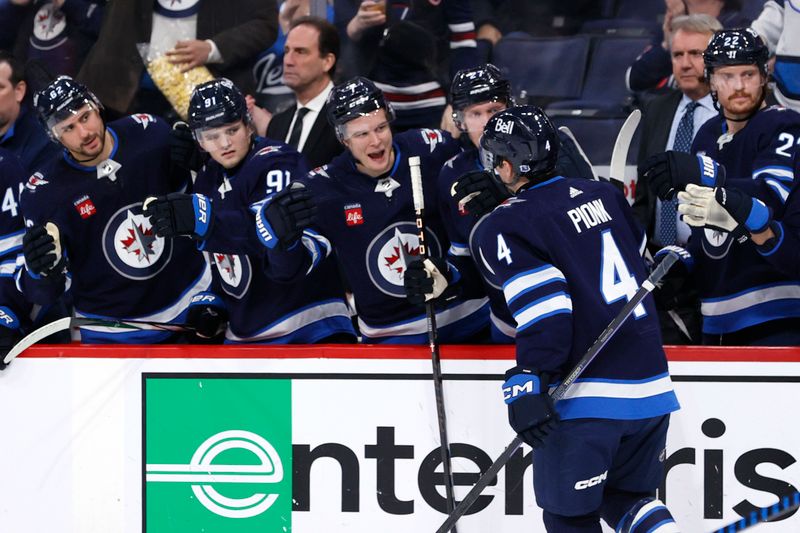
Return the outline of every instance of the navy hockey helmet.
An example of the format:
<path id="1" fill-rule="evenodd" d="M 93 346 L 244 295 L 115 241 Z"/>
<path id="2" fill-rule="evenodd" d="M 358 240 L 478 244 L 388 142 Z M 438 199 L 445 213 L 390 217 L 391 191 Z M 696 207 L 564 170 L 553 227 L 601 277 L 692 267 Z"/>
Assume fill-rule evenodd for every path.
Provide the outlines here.
<path id="1" fill-rule="evenodd" d="M 345 131 L 344 127 L 346 123 L 356 118 L 368 115 L 380 109 L 385 109 L 387 120 L 392 121 L 394 117 L 394 112 L 391 106 L 386 100 L 382 91 L 369 79 L 362 77 L 356 77 L 348 81 L 334 87 L 329 94 L 327 101 L 327 116 L 329 123 L 333 126 L 340 141 L 345 139 Z"/>
<path id="2" fill-rule="evenodd" d="M 68 76 L 59 76 L 43 89 L 35 93 L 33 100 L 33 105 L 41 122 L 53 140 L 58 140 L 58 136 L 54 131 L 54 127 L 60 122 L 75 115 L 79 110 L 88 104 L 99 112 L 104 108 L 98 98 L 84 85 Z"/>
<path id="3" fill-rule="evenodd" d="M 535 106 L 527 105 L 509 108 L 494 115 L 486 124 L 481 140 L 481 147 L 493 155 L 495 167 L 501 160 L 507 160 L 520 175 L 535 179 L 552 173 L 556 166 L 559 142 L 556 130 L 549 118 L 541 109 Z"/>
<path id="4" fill-rule="evenodd" d="M 454 122 L 459 129 L 466 131 L 463 121 L 463 110 L 472 105 L 490 102 L 503 102 L 510 106 L 513 105 L 510 83 L 502 75 L 497 67 L 489 63 L 478 67 L 460 70 L 455 76 L 451 85 L 450 92 Z"/>
<path id="5" fill-rule="evenodd" d="M 769 57 L 769 50 L 760 37 L 752 28 L 744 29 L 725 29 L 715 32 L 703 55 L 705 67 L 705 77 L 709 80 L 714 68 L 737 65 L 757 65 L 763 76 L 767 77 L 767 64 Z"/>
<path id="6" fill-rule="evenodd" d="M 250 124 L 250 116 L 247 107 L 245 97 L 232 81 L 226 78 L 218 78 L 201 84 L 194 88 L 189 104 L 188 113 L 188 124 L 193 131 L 218 127 L 241 120 L 246 124 Z"/>

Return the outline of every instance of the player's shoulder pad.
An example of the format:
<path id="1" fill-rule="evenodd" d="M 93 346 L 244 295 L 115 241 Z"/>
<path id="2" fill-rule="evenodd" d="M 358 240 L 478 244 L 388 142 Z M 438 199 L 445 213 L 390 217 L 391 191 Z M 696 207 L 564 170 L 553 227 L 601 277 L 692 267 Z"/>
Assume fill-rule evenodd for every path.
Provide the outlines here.
<path id="1" fill-rule="evenodd" d="M 781 129 L 787 126 L 793 126 L 800 127 L 800 113 L 780 105 L 776 104 L 768 107 L 764 109 L 754 117 L 759 123 L 768 124 L 774 128 L 767 126 L 763 129 Z"/>
<path id="2" fill-rule="evenodd" d="M 315 168 L 308 172 L 307 177 L 309 179 L 330 179 L 330 176 L 328 172 L 329 164 L 328 164 Z"/>

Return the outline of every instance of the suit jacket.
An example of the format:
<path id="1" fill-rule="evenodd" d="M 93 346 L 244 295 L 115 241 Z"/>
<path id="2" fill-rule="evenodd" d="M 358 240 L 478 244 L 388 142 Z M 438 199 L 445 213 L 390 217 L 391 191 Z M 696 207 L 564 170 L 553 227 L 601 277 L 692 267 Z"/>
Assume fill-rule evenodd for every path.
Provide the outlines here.
<path id="1" fill-rule="evenodd" d="M 321 109 L 311 129 L 301 152 L 305 157 L 311 169 L 327 164 L 336 156 L 343 152 L 344 148 L 336 136 L 334 129 L 327 120 L 327 103 Z M 297 107 L 294 105 L 289 108 L 273 116 L 268 126 L 267 137 L 283 142 L 286 138 Z"/>
<path id="2" fill-rule="evenodd" d="M 77 77 L 93 91 L 104 105 L 121 114 L 128 113 L 137 92 L 144 64 L 135 44 L 149 42 L 152 30 L 153 0 L 126 0 L 111 2 L 107 5 L 101 31 L 97 41 L 89 53 Z M 198 11 L 196 38 L 201 40 L 210 39 L 216 44 L 223 59 L 223 63 L 207 65 L 213 75 L 229 77 L 244 93 L 252 92 L 255 84 L 252 67 L 258 54 L 270 46 L 277 38 L 277 9 L 275 0 L 202 0 Z"/>
<path id="3" fill-rule="evenodd" d="M 665 151 L 673 119 L 682 98 L 682 93 L 678 90 L 673 90 L 650 101 L 643 109 L 642 132 L 637 163 L 639 168 L 649 156 Z M 656 198 L 649 189 L 645 180 L 639 171 L 633 207 L 634 213 L 641 223 L 645 226 L 649 242 L 653 238 L 655 224 Z"/>

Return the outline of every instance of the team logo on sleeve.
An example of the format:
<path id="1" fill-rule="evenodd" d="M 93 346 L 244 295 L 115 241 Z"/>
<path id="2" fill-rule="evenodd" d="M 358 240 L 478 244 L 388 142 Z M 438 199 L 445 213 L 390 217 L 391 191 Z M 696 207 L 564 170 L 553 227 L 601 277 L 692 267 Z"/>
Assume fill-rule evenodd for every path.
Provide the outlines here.
<path id="1" fill-rule="evenodd" d="M 728 254 L 733 242 L 730 233 L 715 229 L 703 228 L 703 237 L 701 240 L 701 245 L 704 252 L 709 258 L 716 259 L 722 259 Z"/>
<path id="2" fill-rule="evenodd" d="M 142 214 L 142 203 L 134 203 L 120 209 L 108 221 L 103 233 L 103 250 L 108 263 L 123 277 L 134 280 L 143 280 L 152 278 L 165 268 L 172 255 L 172 240 L 157 237 L 148 217 Z"/>
<path id="3" fill-rule="evenodd" d="M 420 248 L 416 225 L 411 222 L 399 222 L 388 227 L 375 237 L 367 248 L 366 265 L 369 276 L 375 286 L 385 294 L 400 298 L 405 298 L 405 293 L 403 281 L 407 265 L 420 256 Z M 441 244 L 435 235 L 426 229 L 426 242 L 429 248 L 429 255 L 442 257 Z"/>
<path id="4" fill-rule="evenodd" d="M 438 130 L 423 128 L 425 129 L 421 129 L 421 134 L 425 143 L 429 145 L 431 154 L 435 150 L 436 146 L 443 141 L 442 131 Z"/>
<path id="5" fill-rule="evenodd" d="M 29 191 L 35 192 L 37 187 L 45 185 L 49 183 L 47 180 L 43 179 L 43 175 L 39 172 L 37 172 L 30 176 L 25 186 Z"/>
<path id="6" fill-rule="evenodd" d="M 244 296 L 249 288 L 252 278 L 252 270 L 249 258 L 245 256 L 227 254 L 211 253 L 213 261 L 218 271 L 222 287 L 225 292 L 235 298 L 240 299 Z"/>
<path id="7" fill-rule="evenodd" d="M 141 125 L 143 130 L 146 130 L 149 124 L 154 123 L 156 120 L 152 115 L 143 113 L 135 114 L 130 116 L 134 121 Z"/>
<path id="8" fill-rule="evenodd" d="M 255 156 L 263 156 L 280 151 L 280 147 L 275 145 L 270 145 L 260 149 L 257 153 L 256 151 Z"/>

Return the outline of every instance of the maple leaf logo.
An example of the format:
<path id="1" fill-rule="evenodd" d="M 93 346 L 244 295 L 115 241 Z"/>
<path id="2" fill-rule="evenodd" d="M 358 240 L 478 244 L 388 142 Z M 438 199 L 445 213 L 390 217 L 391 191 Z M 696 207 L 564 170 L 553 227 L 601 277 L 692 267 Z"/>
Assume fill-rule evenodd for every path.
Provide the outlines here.
<path id="1" fill-rule="evenodd" d="M 127 229 L 127 237 L 120 241 L 126 251 L 135 255 L 140 263 L 145 261 L 150 264 L 150 257 L 156 254 L 153 244 L 156 239 L 152 227 L 144 228 L 142 224 L 137 224 L 131 211 L 128 211 L 128 217 L 127 221 L 129 225 Z"/>
<path id="2" fill-rule="evenodd" d="M 403 276 L 407 266 L 414 258 L 419 256 L 420 252 L 420 247 L 410 245 L 407 240 L 403 241 L 403 235 L 397 228 L 395 231 L 395 243 L 392 247 L 392 252 L 389 256 L 384 257 L 385 265 L 388 269 L 396 273 L 399 277 Z"/>
<path id="3" fill-rule="evenodd" d="M 235 278 L 235 257 L 229 254 L 215 254 L 215 260 L 217 264 L 218 269 L 222 274 L 223 270 L 228 276 L 229 280 L 233 281 Z"/>

